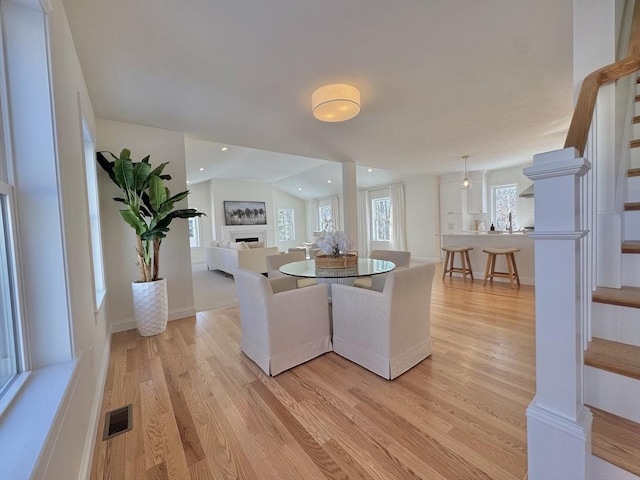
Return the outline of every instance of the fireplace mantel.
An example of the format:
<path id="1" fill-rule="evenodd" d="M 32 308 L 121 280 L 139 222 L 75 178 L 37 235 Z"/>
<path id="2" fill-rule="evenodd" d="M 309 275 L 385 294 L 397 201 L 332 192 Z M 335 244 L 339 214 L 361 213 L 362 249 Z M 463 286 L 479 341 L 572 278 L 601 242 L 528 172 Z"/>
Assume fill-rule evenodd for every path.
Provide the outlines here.
<path id="1" fill-rule="evenodd" d="M 240 225 L 236 226 L 221 226 L 222 239 L 225 240 L 236 241 L 237 238 L 252 237 L 256 237 L 262 242 L 267 242 L 267 229 L 265 226 L 247 225 L 245 226 Z"/>

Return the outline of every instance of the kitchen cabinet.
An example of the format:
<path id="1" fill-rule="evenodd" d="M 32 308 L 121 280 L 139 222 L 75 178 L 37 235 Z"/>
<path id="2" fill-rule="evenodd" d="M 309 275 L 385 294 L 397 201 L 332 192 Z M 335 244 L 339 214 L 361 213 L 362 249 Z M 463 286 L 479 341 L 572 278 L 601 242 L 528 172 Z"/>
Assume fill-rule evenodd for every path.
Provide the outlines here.
<path id="1" fill-rule="evenodd" d="M 461 187 L 459 181 L 450 181 L 440 183 L 439 187 L 440 195 L 440 230 L 441 234 L 458 232 L 462 231 L 463 223 L 463 198 L 465 192 Z"/>
<path id="2" fill-rule="evenodd" d="M 462 214 L 462 197 L 463 191 L 460 186 L 459 182 L 440 183 L 440 214 L 447 215 Z"/>
<path id="3" fill-rule="evenodd" d="M 487 213 L 486 188 L 486 179 L 484 171 L 475 171 L 468 174 L 471 181 L 471 188 L 467 190 L 467 211 L 469 214 L 480 213 Z"/>
<path id="4" fill-rule="evenodd" d="M 462 214 L 441 214 L 440 219 L 440 230 L 441 234 L 461 232 L 463 228 L 463 218 Z"/>

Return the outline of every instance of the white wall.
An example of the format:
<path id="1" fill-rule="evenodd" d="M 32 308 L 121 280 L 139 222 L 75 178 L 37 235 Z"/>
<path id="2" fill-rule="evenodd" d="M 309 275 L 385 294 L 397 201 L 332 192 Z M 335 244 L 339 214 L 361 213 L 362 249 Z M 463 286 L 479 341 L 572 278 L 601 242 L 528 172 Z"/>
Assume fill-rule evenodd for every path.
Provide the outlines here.
<path id="1" fill-rule="evenodd" d="M 215 227 L 215 237 L 218 241 L 223 239 L 222 231 L 221 227 L 225 225 L 224 218 L 224 212 L 223 201 L 258 201 L 265 202 L 265 206 L 267 215 L 267 237 L 266 246 L 275 246 L 275 239 L 274 235 L 275 225 L 273 194 L 272 185 L 258 182 L 248 182 L 217 179 L 212 179 L 210 183 L 211 196 L 212 200 L 214 216 L 216 220 Z"/>
<path id="2" fill-rule="evenodd" d="M 33 354 L 40 347 L 36 341 L 38 335 L 44 335 L 50 344 L 58 341 L 56 335 L 66 336 L 64 343 L 73 346 L 66 359 L 75 358 L 77 363 L 74 381 L 58 413 L 43 449 L 32 478 L 79 478 L 85 472 L 91 457 L 96 423 L 96 414 L 100 404 L 108 351 L 107 325 L 103 316 L 94 317 L 88 204 L 86 195 L 82 129 L 80 112 L 83 112 L 90 128 L 95 133 L 94 115 L 62 4 L 58 1 L 49 2 L 48 25 L 52 87 L 55 109 L 53 115 L 56 126 L 56 154 L 37 161 L 21 163 L 39 169 L 43 181 L 35 191 L 22 182 L 21 187 L 28 189 L 27 195 L 52 196 L 52 198 L 42 198 L 38 206 L 39 214 L 49 215 L 48 210 L 53 212 L 49 221 L 58 223 L 63 235 L 39 221 L 28 203 L 22 204 L 20 223 L 26 228 L 37 227 L 40 234 L 36 237 L 47 245 L 44 251 L 53 256 L 64 253 L 62 266 L 40 264 L 40 276 L 47 285 L 43 290 L 29 282 L 28 272 L 24 271 L 25 289 L 36 291 L 44 298 L 51 292 L 62 290 L 66 303 L 64 318 L 60 318 L 52 300 L 45 323 L 31 325 L 29 335 Z M 49 162 L 58 170 L 52 174 L 41 166 Z M 47 365 L 47 358 L 37 358 L 34 367 Z M 28 249 L 22 254 L 33 259 L 33 250 Z M 32 412 L 34 418 L 38 418 L 41 411 Z M 53 328 L 57 331 L 51 335 L 46 328 Z M 38 315 L 29 317 L 28 322 L 35 321 Z M 30 15 L 41 15 L 35 8 Z M 37 73 L 31 69 L 31 81 Z"/>
<path id="3" fill-rule="evenodd" d="M 118 204 L 111 199 L 120 192 L 101 168 L 99 174 L 100 204 L 104 242 L 105 272 L 108 292 L 109 318 L 112 328 L 116 330 L 131 328 L 134 316 L 130 282 L 138 280 L 140 275 L 136 262 L 135 244 L 135 231 L 120 217 Z M 118 155 L 123 148 L 128 148 L 135 162 L 150 154 L 150 162 L 153 167 L 165 162 L 170 162 L 163 173 L 170 174 L 172 179 L 166 183 L 173 195 L 186 189 L 186 179 L 184 137 L 182 133 L 109 120 L 97 119 L 98 134 L 97 149 L 110 151 Z M 171 230 L 162 243 L 160 262 L 160 276 L 168 280 L 169 320 L 195 315 L 194 309 L 188 225 L 187 219 L 175 219 L 170 226 Z M 187 208 L 187 199 L 177 204 L 177 208 Z"/>
<path id="4" fill-rule="evenodd" d="M 191 253 L 191 259 L 192 263 L 199 263 L 205 261 L 205 247 L 213 239 L 212 232 L 211 199 L 211 193 L 209 187 L 209 182 L 200 182 L 202 183 L 192 184 L 188 187 L 190 192 L 187 198 L 189 208 L 194 208 L 206 215 L 200 216 L 200 247 L 195 247 L 190 249 Z"/>
<path id="5" fill-rule="evenodd" d="M 434 176 L 418 176 L 404 182 L 405 192 L 407 249 L 412 252 L 412 260 L 435 261 L 440 258 L 439 217 L 439 201 L 438 178 Z"/>
<path id="6" fill-rule="evenodd" d="M 274 202 L 273 214 L 274 222 L 273 227 L 275 243 L 279 250 L 286 252 L 288 248 L 293 247 L 300 246 L 302 242 L 306 242 L 306 215 L 305 202 L 300 199 L 274 188 L 273 191 L 273 204 Z M 290 208 L 294 210 L 295 240 L 290 242 L 279 242 L 277 239 L 277 211 L 280 208 Z"/>

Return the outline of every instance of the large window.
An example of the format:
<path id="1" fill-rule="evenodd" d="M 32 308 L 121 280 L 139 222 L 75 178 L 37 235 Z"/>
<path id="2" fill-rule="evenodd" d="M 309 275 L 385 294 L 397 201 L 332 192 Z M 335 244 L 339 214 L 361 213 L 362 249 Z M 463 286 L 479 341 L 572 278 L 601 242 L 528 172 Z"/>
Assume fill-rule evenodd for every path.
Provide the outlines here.
<path id="1" fill-rule="evenodd" d="M 200 232 L 199 217 L 192 217 L 188 219 L 189 232 L 190 248 L 197 248 L 201 246 L 200 237 Z"/>
<path id="2" fill-rule="evenodd" d="M 324 231 L 328 227 L 332 220 L 332 210 L 330 205 L 323 205 L 319 207 L 319 229 Z M 337 224 L 333 226 L 337 228 Z"/>
<path id="3" fill-rule="evenodd" d="M 371 202 L 372 230 L 372 241 L 379 242 L 389 242 L 391 238 L 391 201 L 390 197 L 381 197 L 377 198 L 373 198 Z"/>
<path id="4" fill-rule="evenodd" d="M 492 222 L 497 230 L 506 230 L 509 226 L 509 216 L 511 213 L 512 224 L 515 229 L 517 221 L 517 184 L 508 184 L 506 185 L 496 186 L 492 187 Z"/>
<path id="5" fill-rule="evenodd" d="M 18 353 L 19 338 L 17 333 L 16 294 L 12 279 L 12 265 L 13 251 L 11 243 L 13 237 L 10 228 L 9 186 L 0 182 L 0 398 L 20 369 L 20 365 Z"/>
<path id="6" fill-rule="evenodd" d="M 289 208 L 283 208 L 277 210 L 278 225 L 278 241 L 282 242 L 291 241 L 295 241 L 294 210 Z"/>
<path id="7" fill-rule="evenodd" d="M 88 127 L 87 122 L 82 118 L 83 131 L 84 155 L 86 177 L 87 193 L 92 259 L 92 266 L 94 281 L 94 288 L 95 312 L 99 309 L 104 298 L 106 290 L 104 276 L 103 256 L 100 223 L 99 200 L 99 194 L 97 184 L 96 157 L 93 138 Z"/>

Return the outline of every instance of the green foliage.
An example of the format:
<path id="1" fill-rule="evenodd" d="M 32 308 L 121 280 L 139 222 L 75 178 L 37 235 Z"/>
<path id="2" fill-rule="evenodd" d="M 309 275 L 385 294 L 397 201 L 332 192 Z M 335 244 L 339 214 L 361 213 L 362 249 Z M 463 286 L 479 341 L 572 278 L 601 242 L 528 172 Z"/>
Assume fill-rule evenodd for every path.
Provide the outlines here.
<path id="1" fill-rule="evenodd" d="M 194 209 L 174 209 L 175 204 L 188 196 L 189 191 L 184 191 L 172 196 L 165 184 L 172 177 L 162 173 L 168 162 L 163 163 L 154 169 L 149 163 L 150 156 L 146 156 L 139 162 L 131 161 L 131 150 L 123 149 L 119 156 L 107 151 L 97 153 L 97 161 L 122 192 L 122 197 L 115 197 L 114 201 L 126 206 L 119 212 L 125 222 L 135 230 L 137 238 L 137 252 L 142 282 L 158 280 L 160 244 L 170 230 L 169 226 L 174 218 L 188 218 L 204 215 Z M 108 156 L 114 160 L 109 160 Z"/>

